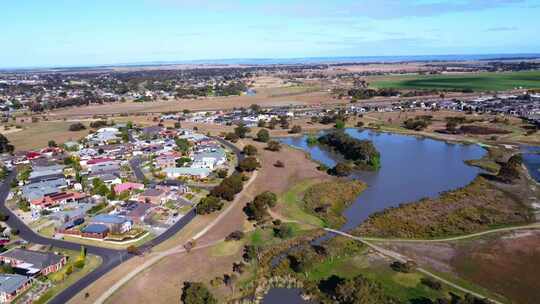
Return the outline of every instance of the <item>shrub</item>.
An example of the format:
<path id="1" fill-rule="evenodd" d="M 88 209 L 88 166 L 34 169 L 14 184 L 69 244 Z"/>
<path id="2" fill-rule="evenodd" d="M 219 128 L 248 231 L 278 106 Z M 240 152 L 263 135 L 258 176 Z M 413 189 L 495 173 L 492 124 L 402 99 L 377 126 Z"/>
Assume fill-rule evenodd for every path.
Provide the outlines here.
<path id="1" fill-rule="evenodd" d="M 257 148 L 255 146 L 251 145 L 246 145 L 243 149 L 243 153 L 249 156 L 252 156 L 257 154 L 258 152 Z"/>
<path id="2" fill-rule="evenodd" d="M 302 130 L 301 126 L 298 125 L 294 125 L 289 132 L 289 133 L 294 134 L 301 133 L 302 131 Z"/>
<path id="3" fill-rule="evenodd" d="M 267 147 L 266 148 L 267 150 L 276 152 L 281 150 L 281 146 L 280 142 L 272 140 L 267 143 Z"/>
<path id="4" fill-rule="evenodd" d="M 260 142 L 268 142 L 270 138 L 270 135 L 268 130 L 266 129 L 262 129 L 258 131 L 257 135 L 256 140 Z"/>
<path id="5" fill-rule="evenodd" d="M 230 233 L 225 239 L 225 241 L 236 241 L 241 240 L 244 236 L 245 235 L 243 231 L 241 231 L 237 230 Z"/>
<path id="6" fill-rule="evenodd" d="M 278 160 L 274 165 L 275 167 L 280 168 L 284 168 L 285 166 L 285 165 L 282 161 Z"/>
<path id="7" fill-rule="evenodd" d="M 74 266 L 79 269 L 82 269 L 85 265 L 85 261 L 83 259 L 79 259 L 74 262 Z"/>
<path id="8" fill-rule="evenodd" d="M 69 131 L 79 131 L 84 130 L 86 129 L 85 125 L 79 122 L 72 124 L 69 126 Z"/>
<path id="9" fill-rule="evenodd" d="M 434 290 L 440 290 L 442 289 L 442 285 L 440 282 L 430 278 L 421 278 L 421 283 Z"/>
<path id="10" fill-rule="evenodd" d="M 250 172 L 255 170 L 261 166 L 257 159 L 254 157 L 248 157 L 239 162 L 238 167 L 238 171 L 243 172 Z"/>

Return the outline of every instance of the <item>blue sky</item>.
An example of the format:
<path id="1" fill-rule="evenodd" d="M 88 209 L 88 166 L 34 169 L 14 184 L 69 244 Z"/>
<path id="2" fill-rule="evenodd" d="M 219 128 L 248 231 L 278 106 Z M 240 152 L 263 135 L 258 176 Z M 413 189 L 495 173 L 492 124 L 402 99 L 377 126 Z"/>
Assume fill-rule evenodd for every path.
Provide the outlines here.
<path id="1" fill-rule="evenodd" d="M 272 1 L 238 0 L 217 1 L 207 0 L 20 0 L 3 2 L 0 9 L 0 67 L 56 66 L 106 64 L 159 61 L 236 58 L 284 58 L 307 57 L 460 54 L 503 53 L 540 53 L 540 0 L 278 0 Z"/>

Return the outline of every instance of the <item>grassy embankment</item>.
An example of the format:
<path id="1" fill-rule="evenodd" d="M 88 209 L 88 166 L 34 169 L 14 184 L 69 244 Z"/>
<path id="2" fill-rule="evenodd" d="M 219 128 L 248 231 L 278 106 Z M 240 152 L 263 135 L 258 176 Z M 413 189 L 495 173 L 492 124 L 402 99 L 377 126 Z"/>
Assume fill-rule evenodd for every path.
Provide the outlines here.
<path id="1" fill-rule="evenodd" d="M 460 189 L 443 193 L 439 198 L 423 199 L 416 203 L 404 204 L 396 208 L 390 208 L 373 215 L 353 232 L 358 235 L 389 238 L 435 238 L 466 234 L 477 232 L 491 228 L 515 224 L 529 223 L 532 219 L 530 211 L 517 196 L 512 194 L 511 191 L 501 189 L 483 177 L 478 177 L 470 184 Z"/>
<path id="2" fill-rule="evenodd" d="M 298 183 L 279 197 L 279 204 L 278 209 L 280 213 L 288 219 L 310 224 L 315 226 L 324 227 L 339 227 L 344 223 L 345 219 L 342 214 L 344 211 L 367 186 L 359 180 L 337 180 L 319 183 L 315 180 L 309 180 Z"/>
<path id="3" fill-rule="evenodd" d="M 385 88 L 408 89 L 413 90 L 432 89 L 465 90 L 469 89 L 475 91 L 494 91 L 509 90 L 519 88 L 533 89 L 540 88 L 540 71 L 527 71 L 523 72 L 483 73 L 472 74 L 447 75 L 431 75 L 397 76 L 374 82 L 370 85 L 376 88 Z"/>

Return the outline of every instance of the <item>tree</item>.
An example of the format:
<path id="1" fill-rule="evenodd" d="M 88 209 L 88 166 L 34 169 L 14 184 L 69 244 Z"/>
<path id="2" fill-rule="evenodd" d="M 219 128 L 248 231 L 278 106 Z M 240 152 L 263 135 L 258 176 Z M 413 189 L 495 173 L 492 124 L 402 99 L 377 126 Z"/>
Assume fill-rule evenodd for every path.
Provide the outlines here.
<path id="1" fill-rule="evenodd" d="M 234 133 L 240 138 L 245 138 L 248 132 L 249 133 L 251 131 L 244 123 L 240 123 L 234 130 Z"/>
<path id="2" fill-rule="evenodd" d="M 241 172 L 251 172 L 255 170 L 261 166 L 257 159 L 254 157 L 248 157 L 239 162 L 238 167 L 237 169 Z"/>
<path id="3" fill-rule="evenodd" d="M 250 221 L 254 221 L 261 222 L 269 216 L 266 209 L 274 207 L 277 202 L 277 198 L 276 194 L 269 191 L 265 191 L 256 196 L 253 200 L 246 205 L 243 210 L 246 215 Z"/>
<path id="4" fill-rule="evenodd" d="M 57 147 L 57 143 L 53 140 L 49 140 L 48 143 L 48 147 Z"/>
<path id="5" fill-rule="evenodd" d="M 0 154 L 7 153 L 12 153 L 14 150 L 14 146 L 10 144 L 8 139 L 2 134 L 0 134 Z"/>
<path id="6" fill-rule="evenodd" d="M 243 149 L 243 153 L 249 156 L 252 156 L 257 154 L 257 152 L 258 152 L 256 147 L 252 145 L 246 145 Z"/>
<path id="7" fill-rule="evenodd" d="M 292 237 L 294 233 L 292 228 L 290 225 L 282 224 L 281 224 L 276 227 L 274 227 L 273 231 L 275 236 L 282 239 L 286 239 Z"/>
<path id="8" fill-rule="evenodd" d="M 204 214 L 209 214 L 222 209 L 223 205 L 223 203 L 220 198 L 211 195 L 204 198 L 202 198 L 196 207 L 196 213 L 201 215 Z"/>
<path id="9" fill-rule="evenodd" d="M 80 122 L 76 122 L 78 123 L 74 123 L 69 126 L 69 131 L 79 131 L 84 130 L 86 129 L 85 125 Z"/>
<path id="10" fill-rule="evenodd" d="M 276 152 L 281 150 L 281 146 L 280 142 L 273 140 L 272 140 L 267 143 L 267 147 L 266 148 L 267 150 Z"/>
<path id="11" fill-rule="evenodd" d="M 243 231 L 238 230 L 231 232 L 225 239 L 225 241 L 236 241 L 241 240 L 244 236 L 245 235 Z"/>
<path id="12" fill-rule="evenodd" d="M 197 282 L 184 282 L 184 285 L 182 289 L 182 294 L 181 299 L 182 303 L 187 304 L 213 304 L 217 303 L 217 301 L 207 288 L 201 283 Z"/>
<path id="13" fill-rule="evenodd" d="M 225 135 L 225 139 L 233 143 L 236 143 L 238 141 L 239 137 L 236 133 L 230 132 Z"/>
<path id="14" fill-rule="evenodd" d="M 268 130 L 266 129 L 262 129 L 258 131 L 257 135 L 256 140 L 260 142 L 268 142 L 270 138 L 270 135 Z"/>
<path id="15" fill-rule="evenodd" d="M 178 151 L 185 153 L 189 152 L 191 146 L 188 140 L 183 138 L 178 138 L 180 139 L 176 139 L 175 141 Z"/>
<path id="16" fill-rule="evenodd" d="M 302 130 L 301 126 L 297 125 L 294 125 L 289 132 L 289 133 L 293 134 L 297 134 L 302 132 Z"/>
<path id="17" fill-rule="evenodd" d="M 340 162 L 333 168 L 329 170 L 329 173 L 336 176 L 343 177 L 350 175 L 352 172 L 352 167 L 346 163 Z"/>
<path id="18" fill-rule="evenodd" d="M 338 129 L 344 129 L 345 127 L 345 122 L 343 120 L 337 119 L 339 120 L 336 120 L 335 124 L 335 128 Z"/>

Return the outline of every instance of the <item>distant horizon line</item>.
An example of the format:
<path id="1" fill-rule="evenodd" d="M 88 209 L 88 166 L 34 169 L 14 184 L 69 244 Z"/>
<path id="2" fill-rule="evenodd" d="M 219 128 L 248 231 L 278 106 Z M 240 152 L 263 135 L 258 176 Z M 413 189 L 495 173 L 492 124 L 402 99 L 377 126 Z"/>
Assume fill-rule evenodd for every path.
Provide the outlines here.
<path id="1" fill-rule="evenodd" d="M 477 54 L 441 54 L 419 55 L 372 55 L 350 56 L 318 56 L 296 57 L 267 57 L 241 58 L 201 59 L 179 60 L 170 60 L 138 61 L 121 63 L 101 64 L 83 64 L 24 66 L 0 67 L 0 71 L 22 71 L 41 70 L 86 69 L 93 69 L 120 67 L 133 67 L 179 65 L 188 65 L 192 64 L 205 65 L 274 65 L 301 64 L 328 64 L 351 63 L 386 63 L 432 61 L 449 61 L 462 60 L 466 61 L 483 60 L 481 61 L 502 59 L 506 60 L 519 59 L 535 59 L 540 58 L 540 53 L 481 53 Z"/>

